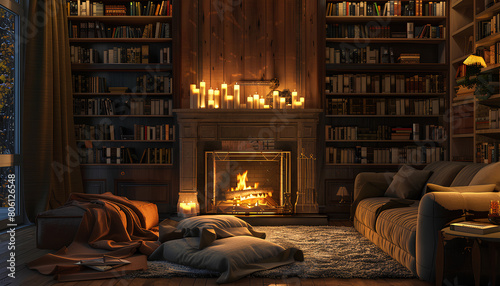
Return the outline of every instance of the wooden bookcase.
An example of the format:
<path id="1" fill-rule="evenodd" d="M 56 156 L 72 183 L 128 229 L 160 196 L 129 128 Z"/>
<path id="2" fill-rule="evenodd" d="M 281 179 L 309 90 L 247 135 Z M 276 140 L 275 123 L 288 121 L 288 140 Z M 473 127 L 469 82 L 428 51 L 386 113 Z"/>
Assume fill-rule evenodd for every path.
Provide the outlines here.
<path id="1" fill-rule="evenodd" d="M 86 9 L 88 13 L 68 11 L 68 29 L 72 54 L 72 70 L 75 130 L 80 154 L 84 188 L 87 193 L 97 193 L 110 192 L 133 199 L 150 201 L 156 203 L 161 213 L 175 212 L 178 184 L 175 118 L 172 112 L 175 104 L 175 75 L 174 56 L 176 32 L 173 28 L 176 4 L 172 1 L 135 1 L 103 0 L 103 15 L 95 10 Z M 138 15 L 138 10 L 144 11 L 155 4 L 164 9 L 155 16 Z M 109 15 L 106 10 L 107 5 L 120 5 L 126 15 Z M 113 92 L 112 87 L 120 87 Z"/>
<path id="2" fill-rule="evenodd" d="M 498 148 L 500 140 L 500 130 L 495 123 L 490 123 L 490 117 L 497 117 L 494 121 L 498 122 L 498 113 L 494 114 L 500 107 L 500 96 L 498 88 L 500 60 L 499 51 L 500 34 L 497 32 L 490 35 L 482 35 L 481 23 L 489 20 L 500 13 L 500 3 L 491 3 L 490 7 L 485 7 L 485 1 L 462 1 L 458 0 L 452 3 L 451 12 L 451 51 L 452 59 L 449 72 L 456 77 L 450 77 L 451 112 L 453 125 L 451 132 L 451 159 L 457 161 L 463 161 L 483 163 L 489 163 L 498 161 Z M 462 74 L 458 74 L 457 70 L 466 58 L 471 54 L 476 52 L 484 56 L 488 66 L 482 69 L 482 75 L 488 75 L 488 80 L 493 90 L 493 95 L 485 100 L 476 94 L 474 88 L 467 90 L 463 88 L 459 88 L 457 84 L 461 79 Z M 491 56 L 496 54 L 496 59 L 489 60 L 484 54 L 484 49 L 489 50 Z M 489 48 L 496 45 L 495 50 Z"/>
<path id="3" fill-rule="evenodd" d="M 433 161 L 448 159 L 449 143 L 448 139 L 449 125 L 446 111 L 449 107 L 449 14 L 449 1 L 443 1 L 444 5 L 435 8 L 430 14 L 411 14 L 405 7 L 410 1 L 387 1 L 390 9 L 396 3 L 393 13 L 383 14 L 385 1 L 353 1 L 346 10 L 342 5 L 347 2 L 327 0 L 321 6 L 326 16 L 325 51 L 325 154 L 322 186 L 325 190 L 325 213 L 339 213 L 338 206 L 337 188 L 347 182 L 353 182 L 356 175 L 361 172 L 395 171 L 403 164 L 410 164 L 420 168 Z M 436 126 L 436 136 L 426 136 L 426 126 Z M 420 36 L 421 28 L 429 24 L 434 27 Z M 403 64 L 398 58 L 403 54 L 419 54 L 419 61 L 410 55 L 403 56 Z M 413 26 L 413 37 L 408 36 L 408 25 Z M 375 2 L 381 5 L 378 16 L 374 7 Z M 422 1 L 423 10 L 429 5 L 433 1 Z M 416 76 L 423 82 L 417 89 Z M 413 125 L 419 125 L 418 138 L 414 136 L 417 132 Z M 372 8 L 356 8 L 356 4 L 367 6 Z M 424 149 L 433 156 L 421 155 Z M 390 133 L 412 133 L 400 136 Z M 352 193 L 352 185 L 347 184 L 348 191 Z M 386 126 L 384 131 L 378 131 L 379 126 Z M 358 127 L 354 131 L 345 127 Z"/>

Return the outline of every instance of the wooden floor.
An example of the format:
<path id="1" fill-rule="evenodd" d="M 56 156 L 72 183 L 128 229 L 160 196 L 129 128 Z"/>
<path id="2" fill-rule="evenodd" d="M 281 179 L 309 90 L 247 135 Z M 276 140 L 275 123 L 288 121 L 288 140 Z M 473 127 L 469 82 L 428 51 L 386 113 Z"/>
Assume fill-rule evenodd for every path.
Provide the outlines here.
<path id="1" fill-rule="evenodd" d="M 42 286 L 47 285 L 70 286 L 110 286 L 131 285 L 135 286 L 146 285 L 189 286 L 200 286 L 217 285 L 214 278 L 210 279 L 202 278 L 183 278 L 161 279 L 157 278 L 151 279 L 138 278 L 132 279 L 113 279 L 58 283 L 50 276 L 42 275 L 35 271 L 30 270 L 26 266 L 26 262 L 33 260 L 50 251 L 37 249 L 35 242 L 35 226 L 29 226 L 16 230 L 16 275 L 15 279 L 7 277 L 7 260 L 9 252 L 8 247 L 9 234 L 4 233 L 0 235 L 0 285 L 13 285 Z M 412 285 L 421 286 L 429 286 L 431 284 L 415 279 L 337 279 L 333 278 L 317 279 L 301 279 L 297 278 L 275 279 L 245 278 L 236 282 L 222 285 L 237 286 L 263 285 L 267 286 L 302 285 L 326 286 L 333 285 L 371 285 L 408 286 Z M 331 221 L 330 225 L 351 225 L 349 221 Z"/>

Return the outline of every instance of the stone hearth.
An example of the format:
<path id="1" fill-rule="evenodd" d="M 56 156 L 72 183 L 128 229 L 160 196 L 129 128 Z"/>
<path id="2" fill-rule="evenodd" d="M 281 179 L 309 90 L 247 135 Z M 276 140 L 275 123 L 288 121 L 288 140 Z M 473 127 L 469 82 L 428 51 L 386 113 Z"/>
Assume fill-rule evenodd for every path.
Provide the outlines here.
<path id="1" fill-rule="evenodd" d="M 291 159 L 292 165 L 291 171 L 292 177 L 291 185 L 292 203 L 296 203 L 297 181 L 300 174 L 297 169 L 297 157 L 302 153 L 317 157 L 317 131 L 319 119 L 322 110 L 316 109 L 294 110 L 253 110 L 239 109 L 227 110 L 205 109 L 177 109 L 176 112 L 179 128 L 180 156 L 180 190 L 198 190 L 198 197 L 202 208 L 201 212 L 205 214 L 205 170 L 204 153 L 208 151 L 221 150 L 223 141 L 250 141 L 257 140 L 274 142 L 274 150 L 290 151 L 292 155 Z"/>

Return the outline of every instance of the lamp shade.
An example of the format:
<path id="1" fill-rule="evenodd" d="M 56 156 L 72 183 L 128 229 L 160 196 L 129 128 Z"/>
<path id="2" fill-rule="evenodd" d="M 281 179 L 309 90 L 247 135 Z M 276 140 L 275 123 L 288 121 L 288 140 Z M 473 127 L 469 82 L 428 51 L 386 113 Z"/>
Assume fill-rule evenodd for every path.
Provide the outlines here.
<path id="1" fill-rule="evenodd" d="M 487 66 L 483 57 L 475 55 L 469 55 L 464 61 L 463 63 L 466 65 L 470 66 L 471 65 L 479 65 L 483 67 L 485 67 Z"/>

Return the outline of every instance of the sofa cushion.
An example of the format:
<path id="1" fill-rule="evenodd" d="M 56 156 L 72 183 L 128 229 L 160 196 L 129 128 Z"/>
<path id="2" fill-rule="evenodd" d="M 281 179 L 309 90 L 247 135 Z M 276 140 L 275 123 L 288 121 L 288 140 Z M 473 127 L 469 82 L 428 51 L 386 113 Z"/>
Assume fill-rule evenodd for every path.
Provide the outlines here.
<path id="1" fill-rule="evenodd" d="M 385 196 L 392 197 L 407 199 L 418 199 L 421 197 L 422 191 L 428 179 L 431 175 L 433 171 L 423 170 L 417 170 L 412 167 L 407 165 L 403 165 L 396 174 L 393 179 L 391 183 L 385 193 Z"/>
<path id="2" fill-rule="evenodd" d="M 385 210 L 378 217 L 376 223 L 376 229 L 377 233 L 403 250 L 408 252 L 411 256 L 415 257 L 416 251 L 416 231 L 418 215 L 418 200 L 412 206 Z"/>
<path id="3" fill-rule="evenodd" d="M 471 164 L 467 165 L 456 175 L 454 180 L 453 181 L 450 186 L 454 187 L 455 186 L 468 186 L 478 171 L 487 165 L 482 163 L 481 164 L 477 163 L 479 164 Z"/>
<path id="4" fill-rule="evenodd" d="M 476 174 L 471 181 L 469 185 L 477 185 L 492 184 L 496 184 L 496 190 L 500 192 L 500 162 L 492 164 L 490 164 L 479 170 Z"/>
<path id="5" fill-rule="evenodd" d="M 428 183 L 430 184 L 427 184 L 428 191 L 441 192 L 461 192 L 459 193 L 468 192 L 491 192 L 495 190 L 496 185 L 494 184 L 480 185 L 468 186 L 464 186 L 446 187 L 433 184 Z"/>
<path id="6" fill-rule="evenodd" d="M 376 215 L 377 209 L 385 204 L 393 198 L 387 197 L 375 197 L 373 198 L 368 198 L 361 201 L 356 209 L 355 215 L 358 221 L 359 221 L 367 227 L 375 231 Z"/>
<path id="7" fill-rule="evenodd" d="M 443 186 L 450 186 L 453 181 L 459 172 L 465 167 L 467 163 L 459 162 L 437 161 L 439 162 L 434 162 L 426 166 L 424 170 L 432 171 L 433 173 L 429 178 L 428 183 L 431 183 Z"/>

